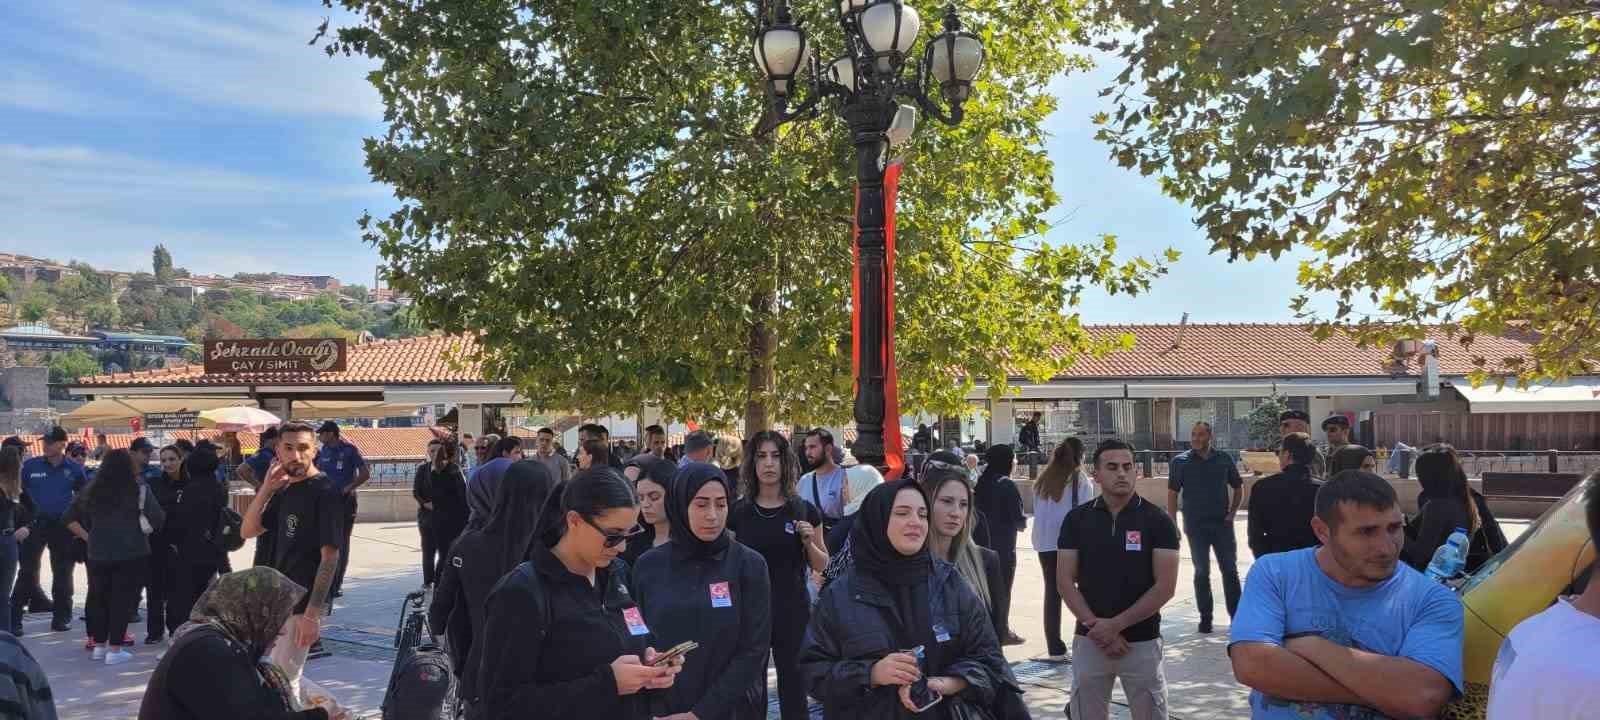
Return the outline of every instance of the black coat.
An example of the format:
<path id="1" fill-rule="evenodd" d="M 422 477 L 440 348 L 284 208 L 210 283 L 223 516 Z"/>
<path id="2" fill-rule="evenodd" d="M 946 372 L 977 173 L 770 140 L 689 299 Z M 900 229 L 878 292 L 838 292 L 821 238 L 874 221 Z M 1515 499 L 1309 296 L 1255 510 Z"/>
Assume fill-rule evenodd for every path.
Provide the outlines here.
<path id="1" fill-rule="evenodd" d="M 485 627 L 485 604 L 492 590 L 506 574 L 498 565 L 500 548 L 479 530 L 462 533 L 449 550 L 441 567 L 437 586 L 429 607 L 429 623 L 434 636 L 446 636 L 449 654 L 460 681 L 460 694 L 469 701 L 477 698 L 477 670 L 481 657 L 481 646 L 475 642 L 476 634 Z"/>
<path id="2" fill-rule="evenodd" d="M 1319 542 L 1310 524 L 1315 512 L 1315 497 L 1322 483 L 1312 478 L 1310 468 L 1304 465 L 1288 465 L 1283 471 L 1260 480 L 1252 487 L 1247 510 L 1247 542 L 1255 558 L 1259 558 L 1269 554 L 1317 546 Z"/>
<path id="3" fill-rule="evenodd" d="M 212 476 L 189 479 L 183 486 L 174 488 L 173 504 L 168 511 L 163 533 L 176 549 L 179 560 L 190 565 L 219 565 L 225 556 L 218 539 L 221 511 L 229 502 L 226 488 Z"/>
<path id="4" fill-rule="evenodd" d="M 981 478 L 974 490 L 974 501 L 981 516 L 984 532 L 980 534 L 977 527 L 974 528 L 974 541 L 980 545 L 1001 552 L 1014 552 L 1017 542 L 1017 534 L 1026 528 L 1027 520 L 1023 510 L 1020 494 L 1014 482 L 1008 476 Z"/>
<path id="5" fill-rule="evenodd" d="M 1006 627 L 1006 619 L 1002 613 L 1004 608 L 1009 608 L 1009 589 L 1004 582 L 1003 569 L 997 552 L 988 548 L 979 546 L 978 550 L 981 563 L 990 595 L 989 615 L 997 637 L 1002 628 Z"/>
<path id="6" fill-rule="evenodd" d="M 139 720 L 211 720 L 219 718 L 230 720 L 327 720 L 327 711 L 321 708 L 292 712 L 279 693 L 264 682 L 247 650 L 214 629 L 201 627 L 184 634 L 163 657 L 149 680 L 138 714 Z"/>
<path id="7" fill-rule="evenodd" d="M 898 649 L 888 619 L 893 603 L 889 590 L 878 581 L 851 568 L 824 589 L 816 605 L 798 659 L 809 695 L 822 701 L 828 720 L 868 720 L 921 718 L 904 709 L 895 686 L 872 687 L 870 683 L 871 665 Z M 929 594 L 932 620 L 946 629 L 951 638 L 939 654 L 941 666 L 925 668 L 927 676 L 956 676 L 968 682 L 970 686 L 956 697 L 978 707 L 990 708 L 997 689 L 1006 686 L 1016 689 L 1016 682 L 998 644 L 990 616 L 975 592 L 962 580 L 953 565 L 935 559 Z"/>
<path id="8" fill-rule="evenodd" d="M 540 547 L 531 561 L 520 564 L 492 589 L 485 604 L 485 625 L 475 635 L 474 646 L 482 646 L 477 674 L 481 698 L 479 717 L 489 720 L 521 720 L 533 713 L 544 720 L 605 718 L 609 720 L 645 720 L 650 718 L 654 690 L 619 697 L 610 664 L 621 655 L 645 656 L 645 649 L 655 644 L 649 633 L 632 635 L 623 616 L 628 609 L 638 607 L 627 588 L 628 568 L 620 559 L 596 574 L 596 585 L 569 572 L 547 547 Z"/>
<path id="9" fill-rule="evenodd" d="M 692 711 L 700 720 L 763 720 L 767 716 L 765 667 L 771 643 L 772 609 L 770 580 L 766 562 L 758 552 L 738 542 L 730 542 L 726 549 L 706 559 L 695 559 L 671 542 L 644 553 L 633 572 L 634 592 L 661 651 L 691 639 L 700 645 L 687 656 L 685 665 L 657 710 L 661 715 Z M 731 596 L 730 607 L 713 607 L 710 589 L 713 583 L 727 583 Z"/>
<path id="10" fill-rule="evenodd" d="M 417 516 L 419 526 L 425 530 L 437 530 L 443 535 L 453 537 L 466 527 L 468 516 L 468 507 L 466 499 L 466 480 L 459 466 L 451 463 L 442 470 L 435 470 L 431 462 L 420 464 L 416 471 L 413 484 L 413 495 L 419 504 Z M 431 508 L 420 507 L 425 502 L 432 504 Z"/>

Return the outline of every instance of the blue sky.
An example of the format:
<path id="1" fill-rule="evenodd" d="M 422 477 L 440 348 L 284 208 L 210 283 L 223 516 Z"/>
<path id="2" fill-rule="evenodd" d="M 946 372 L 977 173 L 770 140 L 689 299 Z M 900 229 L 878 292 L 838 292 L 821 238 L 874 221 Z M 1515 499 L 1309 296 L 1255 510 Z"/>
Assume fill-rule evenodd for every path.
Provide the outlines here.
<path id="1" fill-rule="evenodd" d="M 335 276 L 370 285 L 379 255 L 360 240 L 355 221 L 362 211 L 385 212 L 395 204 L 387 188 L 370 182 L 362 162 L 361 139 L 381 132 L 381 102 L 363 77 L 371 66 L 357 58 L 331 58 L 306 44 L 324 15 L 320 3 L 55 1 L 0 4 L 0 47 L 7 48 L 0 74 L 0 250 L 123 269 L 147 269 L 153 245 L 164 242 L 179 265 L 204 273 L 277 271 Z M 1095 94 L 1119 68 L 1106 65 L 1089 74 L 1063 77 L 1053 84 L 1062 108 L 1051 121 L 1049 151 L 1063 203 L 1052 216 L 1072 218 L 1052 231 L 1051 241 L 1080 241 L 1110 232 L 1124 253 L 1154 255 L 1171 246 L 1185 253 L 1177 268 L 1137 299 L 1089 293 L 1080 309 L 1089 322 L 1176 322 L 1186 310 L 1196 322 L 1292 320 L 1287 302 L 1296 292 L 1294 259 L 1231 264 L 1210 254 L 1189 210 L 1161 194 L 1155 181 L 1115 166 L 1087 118 L 1105 105 Z"/>

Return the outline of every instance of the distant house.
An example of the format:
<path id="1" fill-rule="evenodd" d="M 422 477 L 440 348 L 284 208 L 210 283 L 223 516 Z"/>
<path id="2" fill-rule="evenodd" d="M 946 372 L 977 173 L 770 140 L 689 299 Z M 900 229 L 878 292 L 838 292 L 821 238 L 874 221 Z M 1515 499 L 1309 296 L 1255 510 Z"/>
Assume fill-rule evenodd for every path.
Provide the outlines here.
<path id="1" fill-rule="evenodd" d="M 102 340 L 93 336 L 68 335 L 45 324 L 22 324 L 0 330 L 0 339 L 4 340 L 7 348 L 12 351 L 59 352 L 79 349 L 94 350 Z"/>

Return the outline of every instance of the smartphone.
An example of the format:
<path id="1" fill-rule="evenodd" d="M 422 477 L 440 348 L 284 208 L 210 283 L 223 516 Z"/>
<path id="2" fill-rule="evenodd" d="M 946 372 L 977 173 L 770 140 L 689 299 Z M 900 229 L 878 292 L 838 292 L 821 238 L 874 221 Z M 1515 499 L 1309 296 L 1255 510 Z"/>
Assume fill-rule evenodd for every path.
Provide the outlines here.
<path id="1" fill-rule="evenodd" d="M 910 686 L 909 695 L 917 713 L 921 713 L 942 702 L 943 696 L 928 687 L 926 678 L 922 678 Z"/>
<path id="2" fill-rule="evenodd" d="M 694 641 L 686 641 L 659 655 L 652 661 L 646 664 L 653 667 L 661 665 L 698 647 L 698 643 Z"/>

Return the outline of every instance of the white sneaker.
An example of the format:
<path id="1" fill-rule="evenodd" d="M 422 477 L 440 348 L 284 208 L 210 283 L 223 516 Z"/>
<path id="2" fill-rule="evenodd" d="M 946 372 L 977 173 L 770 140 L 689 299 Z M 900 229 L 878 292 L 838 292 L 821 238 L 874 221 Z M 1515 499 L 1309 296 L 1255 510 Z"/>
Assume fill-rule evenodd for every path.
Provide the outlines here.
<path id="1" fill-rule="evenodd" d="M 96 661 L 104 660 L 107 655 L 107 647 L 104 645 L 96 645 L 92 652 L 92 659 Z"/>
<path id="2" fill-rule="evenodd" d="M 106 655 L 105 660 L 106 665 L 112 666 L 130 662 L 134 656 L 130 653 L 124 650 L 117 650 Z"/>
<path id="3" fill-rule="evenodd" d="M 1068 654 L 1053 654 L 1046 656 L 1045 660 L 1049 662 L 1058 663 L 1063 663 L 1068 661 Z"/>

